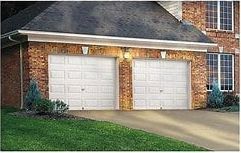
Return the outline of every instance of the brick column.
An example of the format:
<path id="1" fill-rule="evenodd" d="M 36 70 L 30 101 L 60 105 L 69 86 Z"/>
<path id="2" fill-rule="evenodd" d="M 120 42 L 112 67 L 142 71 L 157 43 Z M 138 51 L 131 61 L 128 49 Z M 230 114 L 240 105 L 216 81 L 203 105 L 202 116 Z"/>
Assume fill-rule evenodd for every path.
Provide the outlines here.
<path id="1" fill-rule="evenodd" d="M 119 106 L 120 110 L 132 110 L 133 108 L 132 91 L 132 73 L 131 60 L 121 60 L 119 63 Z"/>

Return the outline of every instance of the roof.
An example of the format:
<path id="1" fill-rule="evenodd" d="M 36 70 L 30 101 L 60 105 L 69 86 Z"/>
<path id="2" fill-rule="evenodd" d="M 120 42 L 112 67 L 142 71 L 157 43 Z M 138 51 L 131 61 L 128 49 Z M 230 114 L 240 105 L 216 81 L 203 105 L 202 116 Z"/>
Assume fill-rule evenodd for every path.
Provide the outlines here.
<path id="1" fill-rule="evenodd" d="M 134 38 L 139 38 L 161 40 L 183 41 L 207 43 L 213 43 L 213 41 L 192 25 L 185 24 L 179 21 L 161 6 L 154 2 L 146 2 L 142 1 L 137 2 L 133 1 L 126 2 L 122 1 L 107 1 L 103 2 L 99 1 L 59 1 L 57 2 L 39 2 L 23 10 L 17 14 L 3 21 L 1 27 L 2 34 L 4 34 L 16 30 L 30 30 L 37 31 L 56 32 L 65 33 L 82 34 L 106 36 L 110 36 Z"/>

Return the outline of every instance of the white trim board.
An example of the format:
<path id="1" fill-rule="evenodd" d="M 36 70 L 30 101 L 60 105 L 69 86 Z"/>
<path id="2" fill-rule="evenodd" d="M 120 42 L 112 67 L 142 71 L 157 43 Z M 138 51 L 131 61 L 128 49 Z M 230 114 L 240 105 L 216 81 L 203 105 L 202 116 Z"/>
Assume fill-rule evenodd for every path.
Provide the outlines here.
<path id="1" fill-rule="evenodd" d="M 217 44 L 213 43 L 205 43 L 193 42 L 179 41 L 159 40 L 151 39 L 131 38 L 123 37 L 103 36 L 95 35 L 77 34 L 67 33 L 51 32 L 37 31 L 21 30 L 17 30 L 19 34 L 26 35 L 28 36 L 28 41 L 43 42 L 67 43 L 76 44 L 97 45 L 108 46 L 129 47 L 143 48 L 158 49 L 182 50 L 188 51 L 207 52 L 208 48 L 217 46 Z M 1 37 L 8 37 L 5 35 Z"/>

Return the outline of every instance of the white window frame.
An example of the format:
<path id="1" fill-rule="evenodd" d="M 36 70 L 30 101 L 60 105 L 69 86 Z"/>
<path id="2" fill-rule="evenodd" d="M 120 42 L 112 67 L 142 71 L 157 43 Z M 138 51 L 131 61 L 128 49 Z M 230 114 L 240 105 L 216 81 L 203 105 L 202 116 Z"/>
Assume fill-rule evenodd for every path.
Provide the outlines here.
<path id="1" fill-rule="evenodd" d="M 225 92 L 233 92 L 235 88 L 234 85 L 235 87 L 234 80 L 234 68 L 235 70 L 234 65 L 234 55 L 232 54 L 220 53 L 222 54 L 218 53 L 206 53 L 209 54 L 213 54 L 218 55 L 218 84 L 220 91 Z M 221 63 L 220 56 L 223 55 L 231 55 L 232 57 L 232 90 L 221 90 Z M 213 91 L 208 89 L 207 89 L 207 91 Z"/>
<path id="2" fill-rule="evenodd" d="M 217 1 L 217 29 L 211 28 L 205 28 L 208 30 L 217 30 L 221 31 L 234 32 L 234 2 L 233 1 L 229 1 L 232 2 L 232 30 L 230 30 L 220 29 L 220 1 Z"/>

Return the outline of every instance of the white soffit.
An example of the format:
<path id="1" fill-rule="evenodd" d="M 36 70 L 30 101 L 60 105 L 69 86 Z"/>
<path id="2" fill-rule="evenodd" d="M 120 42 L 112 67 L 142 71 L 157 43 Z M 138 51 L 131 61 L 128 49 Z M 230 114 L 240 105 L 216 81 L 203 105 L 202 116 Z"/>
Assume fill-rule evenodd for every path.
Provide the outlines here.
<path id="1" fill-rule="evenodd" d="M 190 51 L 207 52 L 208 48 L 217 46 L 217 44 L 211 43 L 188 42 L 182 41 L 178 41 L 158 40 L 152 39 L 130 38 L 124 37 L 102 36 L 96 35 L 76 34 L 66 33 L 50 32 L 36 31 L 22 30 L 18 30 L 19 35 L 20 34 L 27 35 L 28 37 L 28 41 L 45 42 L 67 43 L 77 44 L 96 45 L 108 46 L 129 47 L 145 48 L 156 49 L 160 49 L 181 50 Z"/>

